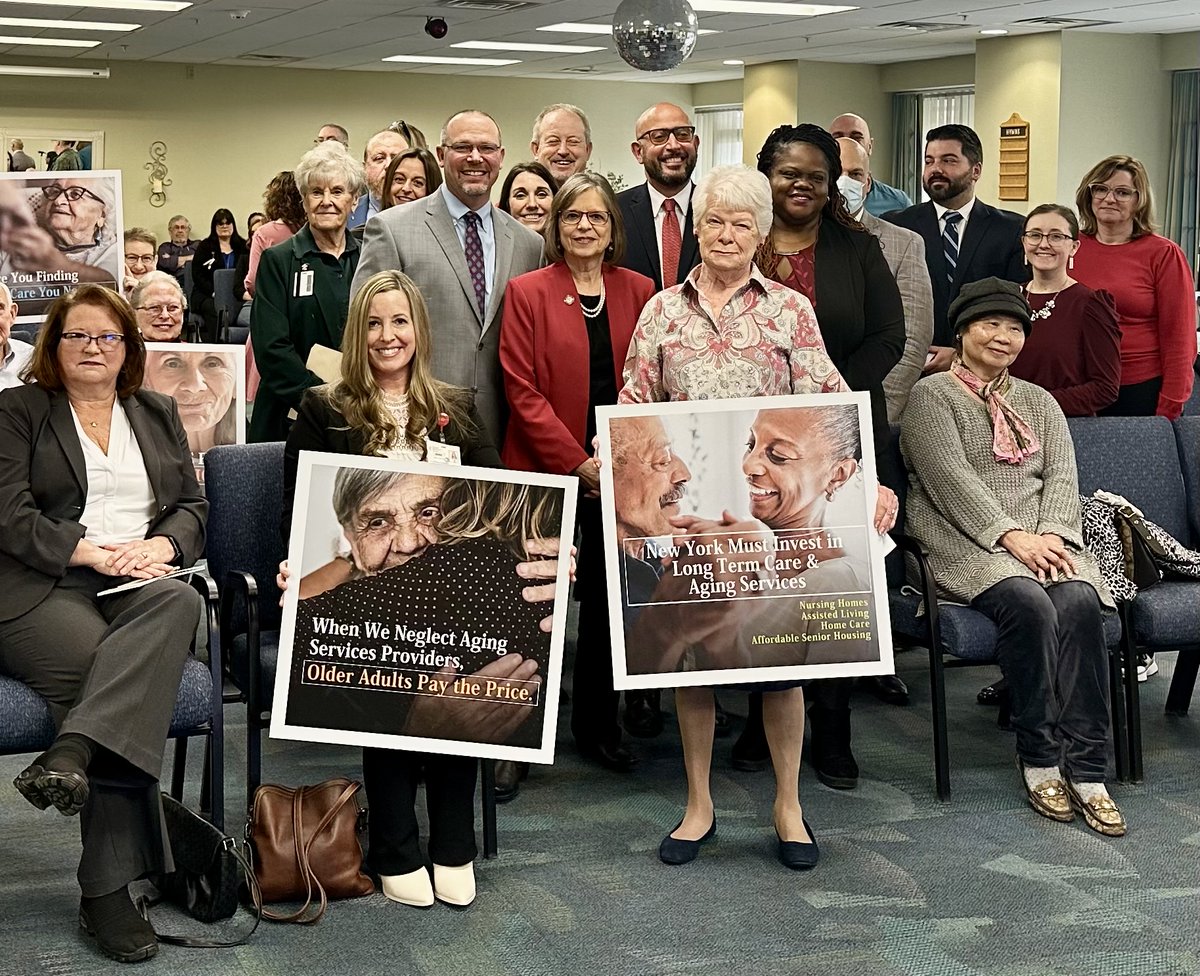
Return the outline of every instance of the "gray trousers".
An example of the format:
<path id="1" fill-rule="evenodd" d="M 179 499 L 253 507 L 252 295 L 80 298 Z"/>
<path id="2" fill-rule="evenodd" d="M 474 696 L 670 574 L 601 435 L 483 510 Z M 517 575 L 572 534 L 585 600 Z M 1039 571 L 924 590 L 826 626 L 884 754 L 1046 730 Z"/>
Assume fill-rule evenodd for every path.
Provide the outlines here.
<path id="1" fill-rule="evenodd" d="M 1010 578 L 993 585 L 972 602 L 972 607 L 993 619 L 999 629 L 996 656 L 1010 689 L 1018 756 L 1029 767 L 1065 766 L 1066 775 L 1078 782 L 1104 782 L 1110 721 L 1107 651 L 1098 596 L 1090 584 L 1077 580 L 1057 583 L 1047 588 L 1028 578 Z"/>
<path id="2" fill-rule="evenodd" d="M 14 620 L 0 623 L 0 671 L 23 682 L 46 699 L 59 732 L 82 734 L 102 747 L 89 770 L 90 796 L 81 814 L 83 849 L 78 876 L 83 895 L 95 896 L 115 891 L 135 878 L 174 867 L 162 820 L 158 784 L 166 738 L 186 657 L 198 623 L 202 602 L 197 592 L 181 580 L 164 580 L 130 592 L 97 599 L 96 593 L 118 582 L 87 569 L 72 569 L 41 604 Z"/>

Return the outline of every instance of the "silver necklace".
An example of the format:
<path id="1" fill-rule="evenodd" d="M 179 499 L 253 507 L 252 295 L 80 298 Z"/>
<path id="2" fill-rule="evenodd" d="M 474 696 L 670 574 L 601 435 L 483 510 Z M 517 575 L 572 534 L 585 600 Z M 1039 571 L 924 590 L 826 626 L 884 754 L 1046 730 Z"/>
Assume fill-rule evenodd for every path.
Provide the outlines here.
<path id="1" fill-rule="evenodd" d="M 1058 289 L 1042 307 L 1035 311 L 1031 311 L 1030 316 L 1033 321 L 1048 319 L 1052 315 L 1055 305 L 1055 301 L 1058 296 L 1065 289 Z M 1025 295 L 1027 302 L 1031 294 L 1027 285 L 1025 288 Z"/>
<path id="2" fill-rule="evenodd" d="M 598 305 L 593 309 L 588 309 L 581 300 L 580 305 L 581 311 L 585 318 L 590 319 L 596 319 L 600 314 L 604 307 L 606 298 L 606 292 L 603 280 L 601 281 Z"/>

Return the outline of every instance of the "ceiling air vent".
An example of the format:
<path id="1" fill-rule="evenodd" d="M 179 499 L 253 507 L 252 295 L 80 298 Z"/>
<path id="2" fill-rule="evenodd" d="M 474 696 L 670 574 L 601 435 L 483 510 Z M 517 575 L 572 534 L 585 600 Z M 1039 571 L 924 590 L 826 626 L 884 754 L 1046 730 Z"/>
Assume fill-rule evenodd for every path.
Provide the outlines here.
<path id="1" fill-rule="evenodd" d="M 580 66 L 576 67 L 570 67 L 559 69 L 563 72 L 568 73 L 578 73 L 583 74 L 592 73 L 597 70 L 595 66 Z"/>
<path id="2" fill-rule="evenodd" d="M 961 23 L 948 24 L 946 23 L 911 21 L 912 22 L 901 21 L 881 24 L 879 28 L 901 30 L 915 33 L 938 32 L 961 29 L 968 25 Z"/>
<path id="3" fill-rule="evenodd" d="M 527 0 L 440 0 L 437 6 L 447 8 L 472 10 L 492 12 L 506 12 L 538 5 Z"/>
<path id="4" fill-rule="evenodd" d="M 239 56 L 238 60 L 244 60 L 265 63 L 272 63 L 291 62 L 297 60 L 296 57 L 284 55 L 256 53 L 250 53 Z"/>
<path id="5" fill-rule="evenodd" d="M 1061 17 L 1046 16 L 1033 18 L 1017 20 L 1016 24 L 1047 27 L 1059 29 L 1067 29 L 1110 25 L 1116 22 L 1110 21 L 1096 20 Z"/>

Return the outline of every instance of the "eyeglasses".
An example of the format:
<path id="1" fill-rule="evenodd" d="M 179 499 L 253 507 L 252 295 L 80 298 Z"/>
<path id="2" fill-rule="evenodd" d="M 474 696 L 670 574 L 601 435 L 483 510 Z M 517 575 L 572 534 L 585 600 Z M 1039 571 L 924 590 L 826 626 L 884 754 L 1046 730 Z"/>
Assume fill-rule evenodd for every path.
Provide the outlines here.
<path id="1" fill-rule="evenodd" d="M 638 140 L 646 139 L 653 145 L 665 145 L 673 134 L 678 143 L 691 143 L 694 139 L 696 130 L 694 126 L 679 126 L 671 128 L 658 128 L 647 131 L 638 136 Z"/>
<path id="2" fill-rule="evenodd" d="M 128 254 L 124 255 L 126 264 L 141 264 L 152 263 L 156 261 L 156 255 L 152 254 L 150 255 Z"/>
<path id="3" fill-rule="evenodd" d="M 110 350 L 115 348 L 124 341 L 124 336 L 119 333 L 105 333 L 93 336 L 87 333 L 73 331 L 60 333 L 60 342 L 79 347 L 86 348 L 91 342 L 95 341 L 99 348 Z"/>
<path id="4" fill-rule="evenodd" d="M 69 202 L 76 202 L 86 196 L 103 204 L 103 200 L 85 188 L 76 186 L 64 187 L 55 184 L 45 187 L 42 191 L 46 199 L 52 202 L 64 194 Z"/>
<path id="5" fill-rule="evenodd" d="M 138 306 L 136 310 L 147 312 L 151 318 L 156 318 L 164 314 L 164 313 L 173 318 L 182 312 L 182 306 L 178 304 L 157 304 L 153 305 Z"/>
<path id="6" fill-rule="evenodd" d="M 444 148 L 458 155 L 464 156 L 468 156 L 475 152 L 484 157 L 495 155 L 503 148 L 492 143 L 476 144 L 462 142 L 458 142 L 450 145 L 442 144 Z"/>
<path id="7" fill-rule="evenodd" d="M 609 223 L 611 215 L 606 211 L 586 211 L 568 210 L 560 213 L 559 218 L 562 223 L 571 226 L 579 224 L 585 217 L 589 224 L 595 227 L 603 227 Z"/>
<path id="8" fill-rule="evenodd" d="M 1091 197 L 1096 200 L 1101 200 L 1111 193 L 1117 202 L 1123 203 L 1131 200 L 1139 194 L 1135 188 L 1125 187 L 1111 187 L 1102 183 L 1093 183 L 1088 186 Z"/>
<path id="9" fill-rule="evenodd" d="M 1055 232 L 1043 233 L 1039 231 L 1030 231 L 1022 234 L 1023 239 L 1034 246 L 1040 245 L 1044 239 L 1051 245 L 1055 247 L 1061 246 L 1065 242 L 1075 240 L 1073 236 L 1059 232 Z"/>

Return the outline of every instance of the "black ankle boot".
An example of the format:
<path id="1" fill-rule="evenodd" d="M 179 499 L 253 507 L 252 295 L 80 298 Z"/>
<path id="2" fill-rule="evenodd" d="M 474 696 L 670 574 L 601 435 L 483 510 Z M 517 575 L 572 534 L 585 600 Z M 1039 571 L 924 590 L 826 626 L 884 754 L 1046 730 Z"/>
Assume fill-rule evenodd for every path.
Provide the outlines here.
<path id="1" fill-rule="evenodd" d="M 856 788 L 859 776 L 859 768 L 851 750 L 851 726 L 849 709 L 830 709 L 814 706 L 807 711 L 811 736 L 809 760 L 821 782 L 834 789 L 849 790 Z"/>
<path id="2" fill-rule="evenodd" d="M 130 897 L 127 886 L 114 892 L 94 898 L 81 897 L 79 919 L 81 927 L 97 940 L 98 946 L 105 955 L 119 962 L 136 962 L 149 959 L 158 952 L 158 944 L 154 930 L 150 923 L 139 914 Z"/>

